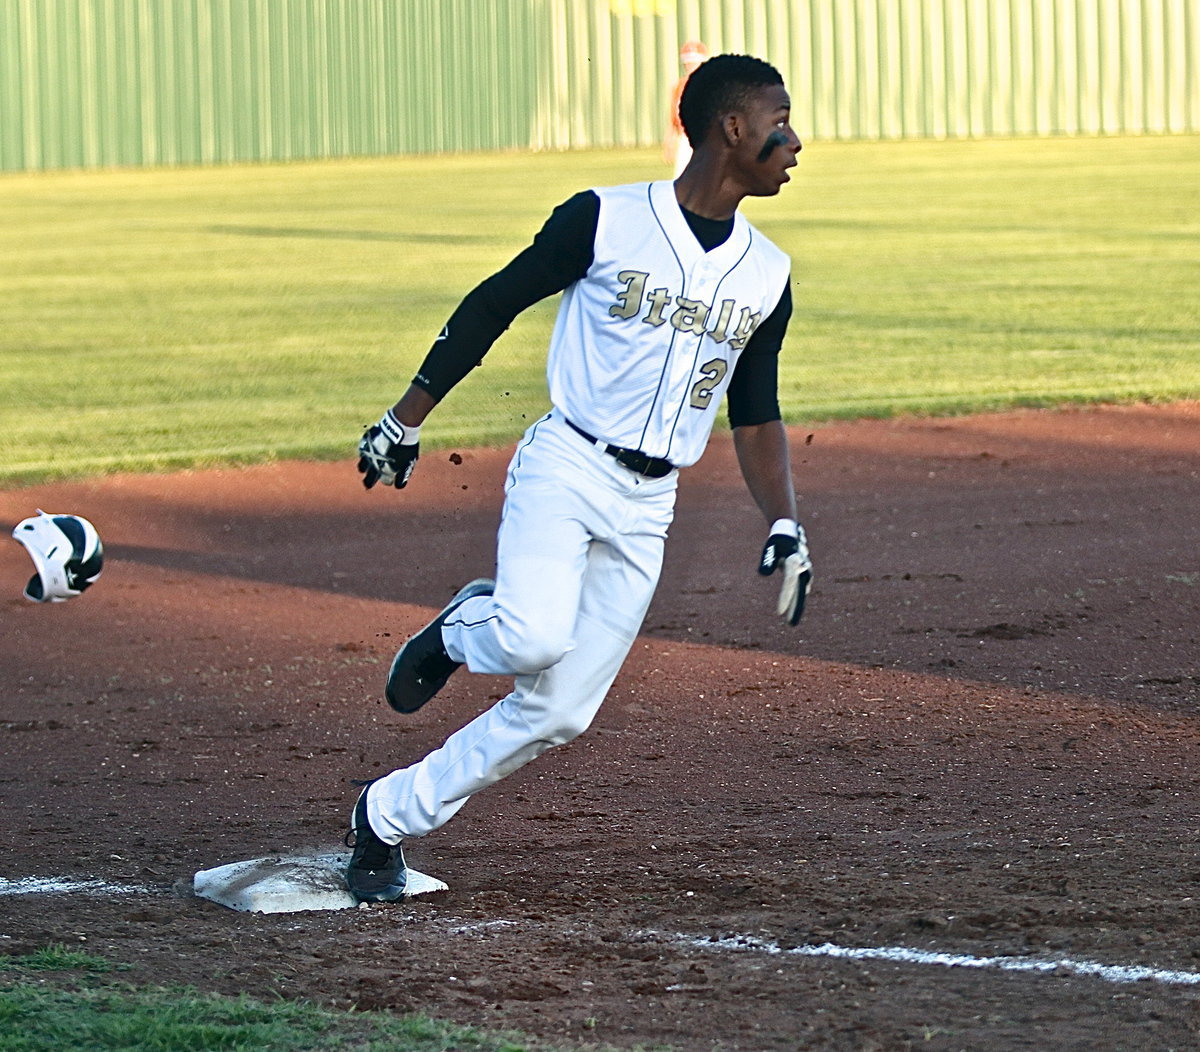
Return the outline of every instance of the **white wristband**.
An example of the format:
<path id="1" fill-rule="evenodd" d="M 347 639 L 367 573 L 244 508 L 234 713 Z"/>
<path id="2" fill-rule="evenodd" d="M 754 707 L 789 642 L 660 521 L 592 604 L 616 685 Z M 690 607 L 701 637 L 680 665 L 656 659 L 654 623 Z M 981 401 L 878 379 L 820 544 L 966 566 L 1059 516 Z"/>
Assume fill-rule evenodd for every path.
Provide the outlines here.
<path id="1" fill-rule="evenodd" d="M 380 421 L 380 427 L 389 440 L 399 445 L 418 445 L 419 439 L 420 426 L 403 425 L 389 408 Z"/>
<path id="2" fill-rule="evenodd" d="M 797 521 L 789 518 L 782 518 L 775 521 L 772 525 L 769 532 L 769 536 L 781 534 L 794 538 L 799 538 L 799 525 Z"/>

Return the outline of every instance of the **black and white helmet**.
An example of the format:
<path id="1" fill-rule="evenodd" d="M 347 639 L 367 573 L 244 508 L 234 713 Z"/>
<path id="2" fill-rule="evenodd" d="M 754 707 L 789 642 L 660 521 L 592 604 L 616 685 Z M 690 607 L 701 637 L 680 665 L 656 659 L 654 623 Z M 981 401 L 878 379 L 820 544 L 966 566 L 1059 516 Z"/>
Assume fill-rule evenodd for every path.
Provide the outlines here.
<path id="1" fill-rule="evenodd" d="M 23 520 L 13 529 L 13 536 L 26 548 L 37 570 L 22 594 L 34 602 L 61 602 L 80 594 L 100 576 L 103 560 L 103 548 L 99 535 L 91 522 L 79 516 L 67 514 L 48 514 L 39 509 L 37 515 Z"/>

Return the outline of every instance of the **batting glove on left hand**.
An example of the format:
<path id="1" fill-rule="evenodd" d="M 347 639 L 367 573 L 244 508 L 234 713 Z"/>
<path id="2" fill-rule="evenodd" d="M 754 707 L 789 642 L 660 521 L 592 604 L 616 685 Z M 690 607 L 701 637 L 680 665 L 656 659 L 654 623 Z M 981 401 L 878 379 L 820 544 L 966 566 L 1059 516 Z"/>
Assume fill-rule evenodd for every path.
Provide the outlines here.
<path id="1" fill-rule="evenodd" d="M 791 625 L 796 626 L 803 616 L 807 595 L 811 589 L 812 567 L 804 529 L 796 521 L 783 519 L 773 524 L 770 535 L 764 547 L 758 570 L 761 575 L 768 576 L 782 568 L 783 579 L 776 611 Z"/>
<path id="2" fill-rule="evenodd" d="M 419 456 L 419 426 L 406 426 L 397 419 L 392 411 L 388 410 L 380 421 L 366 430 L 358 446 L 359 458 L 358 471 L 363 474 L 363 486 L 369 490 L 378 482 L 401 489 L 407 485 Z"/>

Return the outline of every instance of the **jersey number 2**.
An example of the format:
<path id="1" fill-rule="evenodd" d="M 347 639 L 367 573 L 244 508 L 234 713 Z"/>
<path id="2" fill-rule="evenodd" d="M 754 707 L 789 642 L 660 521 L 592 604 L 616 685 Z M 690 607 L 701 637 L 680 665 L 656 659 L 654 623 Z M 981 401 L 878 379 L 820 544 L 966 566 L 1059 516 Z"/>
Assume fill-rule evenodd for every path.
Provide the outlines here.
<path id="1" fill-rule="evenodd" d="M 723 358 L 716 358 L 699 367 L 701 375 L 691 389 L 690 405 L 695 408 L 702 409 L 707 409 L 711 402 L 713 393 L 723 380 L 728 370 L 728 364 Z"/>

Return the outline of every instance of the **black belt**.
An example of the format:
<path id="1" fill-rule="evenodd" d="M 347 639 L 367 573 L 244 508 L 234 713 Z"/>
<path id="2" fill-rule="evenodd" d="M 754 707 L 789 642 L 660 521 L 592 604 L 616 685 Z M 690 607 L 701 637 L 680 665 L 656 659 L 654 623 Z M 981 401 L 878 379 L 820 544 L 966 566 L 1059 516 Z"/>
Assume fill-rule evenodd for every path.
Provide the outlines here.
<path id="1" fill-rule="evenodd" d="M 626 468 L 640 475 L 650 478 L 662 478 L 674 470 L 674 465 L 666 459 L 651 457 L 639 451 L 624 448 L 606 443 L 603 447 L 605 452 Z M 600 440 L 596 438 L 569 420 L 564 418 L 565 422 L 582 437 L 594 445 L 600 446 Z"/>

